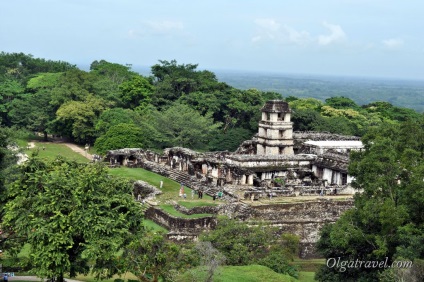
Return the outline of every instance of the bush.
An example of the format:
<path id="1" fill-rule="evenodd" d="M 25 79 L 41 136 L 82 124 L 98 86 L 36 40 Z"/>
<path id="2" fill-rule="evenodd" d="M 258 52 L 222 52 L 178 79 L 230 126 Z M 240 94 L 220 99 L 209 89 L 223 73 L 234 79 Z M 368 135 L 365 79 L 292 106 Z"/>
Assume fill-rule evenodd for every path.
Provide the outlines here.
<path id="1" fill-rule="evenodd" d="M 139 148 L 143 147 L 144 134 L 141 128 L 133 124 L 120 124 L 110 127 L 106 134 L 98 138 L 95 142 L 94 147 L 99 154 L 105 154 L 109 150 L 119 149 L 126 148 Z"/>

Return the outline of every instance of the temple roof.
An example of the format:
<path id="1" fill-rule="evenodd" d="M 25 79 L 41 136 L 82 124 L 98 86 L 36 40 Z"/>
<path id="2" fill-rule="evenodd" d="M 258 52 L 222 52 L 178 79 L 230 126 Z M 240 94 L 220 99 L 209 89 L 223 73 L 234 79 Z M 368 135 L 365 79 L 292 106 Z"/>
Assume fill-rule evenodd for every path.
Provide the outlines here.
<path id="1" fill-rule="evenodd" d="M 288 103 L 280 100 L 270 100 L 265 103 L 265 104 L 261 109 L 262 112 L 270 112 L 274 113 L 287 112 L 291 112 L 291 110 L 289 107 Z"/>

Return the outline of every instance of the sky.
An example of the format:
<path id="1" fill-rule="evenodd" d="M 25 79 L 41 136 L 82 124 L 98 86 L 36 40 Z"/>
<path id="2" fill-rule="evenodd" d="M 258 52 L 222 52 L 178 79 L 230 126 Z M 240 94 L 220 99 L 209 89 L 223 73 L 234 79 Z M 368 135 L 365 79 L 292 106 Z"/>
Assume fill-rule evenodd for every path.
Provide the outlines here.
<path id="1" fill-rule="evenodd" d="M 115 63 L 149 67 L 163 60 L 176 60 L 181 64 L 198 64 L 198 68 L 214 71 L 238 71 L 292 74 L 372 77 L 424 80 L 424 15 L 424 1 L 419 0 L 265 0 L 67 0 L 0 0 L 0 52 L 21 52 L 45 59 L 66 61 L 78 65 L 89 65 L 95 60 L 104 60 Z"/>

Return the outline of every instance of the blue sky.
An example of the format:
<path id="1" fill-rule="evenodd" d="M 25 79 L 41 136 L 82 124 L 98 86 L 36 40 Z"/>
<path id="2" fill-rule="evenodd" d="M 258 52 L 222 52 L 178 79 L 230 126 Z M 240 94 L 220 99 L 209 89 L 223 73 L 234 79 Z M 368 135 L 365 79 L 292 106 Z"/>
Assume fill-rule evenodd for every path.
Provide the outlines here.
<path id="1" fill-rule="evenodd" d="M 104 59 L 111 62 L 149 67 L 161 60 L 176 60 L 180 63 L 199 64 L 199 69 L 220 70 L 237 70 L 284 73 L 289 74 L 309 74 L 417 79 L 424 80 L 424 38 L 422 30 L 424 26 L 424 1 L 414 0 L 295 0 L 131 0 L 0 0 L 0 51 L 28 53 L 41 58 L 67 61 L 71 63 L 89 65 L 92 61 Z"/>

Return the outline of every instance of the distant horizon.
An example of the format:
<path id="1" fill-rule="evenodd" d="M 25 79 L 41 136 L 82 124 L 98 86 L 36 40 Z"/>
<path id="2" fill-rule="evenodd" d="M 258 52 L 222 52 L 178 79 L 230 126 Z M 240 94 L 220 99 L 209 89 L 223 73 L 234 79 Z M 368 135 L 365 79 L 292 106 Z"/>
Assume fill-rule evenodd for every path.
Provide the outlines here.
<path id="1" fill-rule="evenodd" d="M 249 75 L 253 75 L 257 74 L 267 76 L 283 76 L 292 78 L 296 79 L 297 78 L 321 78 L 321 79 L 325 78 L 333 80 L 338 78 L 342 79 L 365 80 L 388 81 L 423 82 L 424 84 L 424 79 L 417 78 L 395 77 L 371 76 L 351 75 L 333 74 L 299 73 L 292 72 L 292 73 L 274 71 L 254 70 L 240 70 L 227 68 L 218 69 L 214 69 L 204 68 L 199 65 L 197 70 L 207 70 L 212 72 L 218 76 L 218 74 L 236 74 L 240 75 L 244 74 Z M 152 73 L 150 71 L 152 66 L 142 65 L 135 65 L 131 64 L 131 69 L 136 72 L 144 76 L 150 75 Z M 90 64 L 75 64 L 79 69 L 87 71 L 90 69 Z M 176 62 L 182 64 L 196 64 L 191 62 Z"/>
<path id="2" fill-rule="evenodd" d="M 313 1 L 205 0 L 201 1 L 149 0 L 142 1 L 130 0 L 113 1 L 109 0 L 60 1 L 50 0 L 35 1 L 16 0 L 4 2 L 0 11 L 0 26 L 1 50 L 8 52 L 18 51 L 48 59 L 74 62 L 78 65 L 86 64 L 99 59 L 119 63 L 130 63 L 136 66 L 152 66 L 160 60 L 175 60 L 179 63 L 199 64 L 199 68 L 218 72 L 247 72 L 310 76 L 328 76 L 414 80 L 424 80 L 424 39 L 420 27 L 424 26 L 423 1 L 413 0 L 402 2 L 394 0 L 351 0 L 337 1 L 331 0 Z"/>

